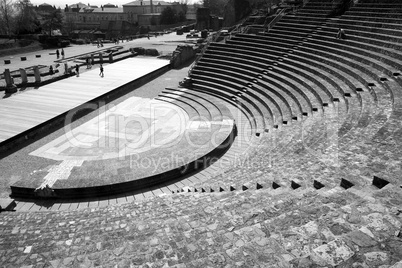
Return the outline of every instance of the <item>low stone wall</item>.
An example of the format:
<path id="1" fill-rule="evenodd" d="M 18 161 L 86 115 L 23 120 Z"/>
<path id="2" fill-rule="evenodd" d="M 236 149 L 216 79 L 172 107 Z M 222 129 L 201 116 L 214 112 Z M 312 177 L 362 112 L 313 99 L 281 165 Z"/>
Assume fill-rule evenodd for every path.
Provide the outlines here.
<path id="1" fill-rule="evenodd" d="M 195 51 L 192 46 L 188 45 L 179 45 L 173 53 L 172 58 L 170 62 L 172 68 L 179 68 L 191 61 L 195 59 L 196 54 Z"/>

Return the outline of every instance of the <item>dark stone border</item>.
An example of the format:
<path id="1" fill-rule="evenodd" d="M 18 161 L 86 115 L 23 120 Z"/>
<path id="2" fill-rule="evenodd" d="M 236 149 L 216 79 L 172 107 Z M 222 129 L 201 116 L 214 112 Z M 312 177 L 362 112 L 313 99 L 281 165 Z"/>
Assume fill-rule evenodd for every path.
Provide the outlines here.
<path id="1" fill-rule="evenodd" d="M 113 184 L 90 187 L 68 188 L 48 188 L 42 192 L 35 192 L 35 188 L 11 186 L 11 198 L 38 199 L 56 200 L 65 199 L 71 200 L 75 199 L 94 198 L 120 194 L 127 192 L 140 191 L 155 186 L 163 184 L 175 182 L 187 175 L 190 175 L 196 171 L 201 170 L 212 164 L 222 156 L 231 146 L 236 135 L 236 128 L 233 124 L 232 130 L 223 142 L 211 151 L 202 157 L 176 168 L 162 173 L 136 180 Z"/>

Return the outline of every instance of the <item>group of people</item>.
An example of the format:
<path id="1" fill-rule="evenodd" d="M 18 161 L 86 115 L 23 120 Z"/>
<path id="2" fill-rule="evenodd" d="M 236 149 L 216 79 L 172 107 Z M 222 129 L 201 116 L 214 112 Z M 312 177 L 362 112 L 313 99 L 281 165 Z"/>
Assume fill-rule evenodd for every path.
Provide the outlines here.
<path id="1" fill-rule="evenodd" d="M 99 76 L 104 77 L 104 69 L 102 64 L 100 64 L 100 71 Z M 75 66 L 75 69 L 77 77 L 79 77 L 79 69 L 80 67 L 77 63 Z"/>
<path id="2" fill-rule="evenodd" d="M 94 64 L 94 60 L 87 57 L 86 60 L 87 69 L 91 69 Z M 70 73 L 71 73 L 72 69 L 76 69 L 75 70 L 77 77 L 79 77 L 79 69 L 80 67 L 77 63 L 74 67 L 68 68 Z M 102 64 L 100 64 L 100 71 L 99 76 L 104 77 L 104 72 L 103 74 L 104 69 Z M 50 74 L 54 74 L 54 70 L 52 66 L 50 66 L 49 69 Z M 58 48 L 56 51 L 57 58 L 58 60 L 60 56 L 60 52 Z M 61 49 L 61 55 L 63 59 L 65 54 L 64 49 Z"/>
<path id="3" fill-rule="evenodd" d="M 97 42 L 97 46 L 98 48 L 103 47 L 103 41 L 102 40 L 98 40 Z"/>
<path id="4" fill-rule="evenodd" d="M 56 51 L 57 59 L 59 59 L 60 55 L 61 54 L 62 58 L 63 59 L 64 59 L 65 53 L 64 54 L 64 50 L 62 47 L 61 52 L 62 53 L 60 53 L 58 49 Z"/>

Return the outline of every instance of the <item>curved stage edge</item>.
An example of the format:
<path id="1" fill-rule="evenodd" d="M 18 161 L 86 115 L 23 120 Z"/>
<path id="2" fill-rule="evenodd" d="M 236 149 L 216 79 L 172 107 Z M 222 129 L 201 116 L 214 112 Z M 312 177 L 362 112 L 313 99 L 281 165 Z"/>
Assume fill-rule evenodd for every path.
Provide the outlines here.
<path id="1" fill-rule="evenodd" d="M 54 199 L 58 200 L 69 199 L 69 200 L 74 199 L 95 198 L 121 194 L 136 191 L 143 191 L 149 188 L 164 185 L 178 181 L 182 178 L 195 172 L 203 170 L 215 162 L 219 158 L 224 155 L 226 151 L 230 148 L 237 134 L 236 126 L 233 124 L 230 132 L 224 141 L 204 156 L 176 168 L 162 173 L 135 180 L 114 184 L 102 185 L 91 187 L 69 188 L 46 188 L 38 192 L 35 188 L 11 186 L 11 198 L 30 199 L 46 199 L 50 200 Z"/>

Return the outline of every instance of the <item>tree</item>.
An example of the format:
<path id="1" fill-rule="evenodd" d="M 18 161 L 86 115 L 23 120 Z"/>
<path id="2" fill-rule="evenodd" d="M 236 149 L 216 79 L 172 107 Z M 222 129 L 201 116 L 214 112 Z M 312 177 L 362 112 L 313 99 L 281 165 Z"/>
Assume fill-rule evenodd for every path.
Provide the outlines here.
<path id="1" fill-rule="evenodd" d="M 0 25 L 2 25 L 2 27 L 0 27 L 0 33 L 3 34 L 10 35 L 14 32 L 15 20 L 15 9 L 14 9 L 12 0 L 0 0 Z"/>
<path id="2" fill-rule="evenodd" d="M 157 25 L 157 20 L 155 16 L 152 16 L 150 19 L 150 24 L 154 26 L 155 25 Z"/>
<path id="3" fill-rule="evenodd" d="M 73 16 L 66 15 L 65 17 L 65 21 L 63 27 L 64 29 L 67 33 L 69 36 L 76 28 L 76 21 Z"/>
<path id="4" fill-rule="evenodd" d="M 160 20 L 160 24 L 173 24 L 177 22 L 177 14 L 176 10 L 175 10 L 170 7 L 166 7 L 161 13 Z"/>
<path id="5" fill-rule="evenodd" d="M 33 6 L 30 2 L 30 0 L 21 0 L 15 4 L 17 11 L 17 18 L 16 16 L 17 25 L 16 30 L 17 34 L 21 34 L 30 33 L 34 32 L 39 26 L 39 21 L 37 17 L 36 11 L 35 11 Z"/>
<path id="6" fill-rule="evenodd" d="M 60 8 L 57 9 L 47 14 L 44 14 L 43 17 L 43 21 L 44 21 L 42 25 L 43 28 L 48 31 L 50 36 L 52 35 L 52 31 L 58 29 L 62 28 L 63 22 L 63 16 Z"/>
<path id="7" fill-rule="evenodd" d="M 203 6 L 210 9 L 211 14 L 222 16 L 224 12 L 225 6 L 227 4 L 228 0 L 203 0 Z"/>
<path id="8" fill-rule="evenodd" d="M 180 5 L 184 14 L 187 14 L 188 8 L 188 2 L 190 1 L 186 0 L 181 0 L 180 3 Z"/>
<path id="9" fill-rule="evenodd" d="M 179 22 L 183 22 L 186 21 L 186 16 L 184 12 L 182 11 L 181 10 L 178 14 L 178 18 L 177 18 Z"/>

